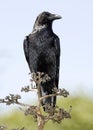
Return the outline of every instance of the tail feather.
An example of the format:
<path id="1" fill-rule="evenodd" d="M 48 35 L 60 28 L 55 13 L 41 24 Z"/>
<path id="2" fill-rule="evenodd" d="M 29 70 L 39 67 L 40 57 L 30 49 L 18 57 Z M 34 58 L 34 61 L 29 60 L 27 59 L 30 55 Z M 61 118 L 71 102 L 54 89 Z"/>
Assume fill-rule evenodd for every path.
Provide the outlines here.
<path id="1" fill-rule="evenodd" d="M 44 98 L 41 103 L 42 103 L 42 105 L 44 109 L 45 112 L 45 106 L 47 105 L 51 105 L 49 106 L 55 107 L 56 101 L 56 96 L 54 96 L 52 97 Z M 49 95 L 54 93 L 52 89 L 51 90 L 44 86 L 44 83 L 41 87 L 41 96 Z"/>

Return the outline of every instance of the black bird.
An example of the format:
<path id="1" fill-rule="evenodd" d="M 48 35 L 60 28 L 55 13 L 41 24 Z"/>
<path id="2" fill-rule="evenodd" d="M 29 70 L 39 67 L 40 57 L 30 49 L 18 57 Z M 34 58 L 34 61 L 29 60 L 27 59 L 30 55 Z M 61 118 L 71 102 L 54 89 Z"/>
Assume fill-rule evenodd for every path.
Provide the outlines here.
<path id="1" fill-rule="evenodd" d="M 49 76 L 52 79 L 46 82 L 47 83 L 42 83 L 41 87 L 41 91 L 42 95 L 40 96 L 48 95 L 54 93 L 53 90 L 54 88 L 58 88 L 59 77 L 59 73 L 60 55 L 60 44 L 58 36 L 53 32 L 52 28 L 52 24 L 54 20 L 62 18 L 61 17 L 61 16 L 49 13 L 50 12 L 42 12 L 36 19 L 33 29 L 32 33 L 27 36 L 26 37 L 24 41 L 24 50 L 25 56 L 29 66 L 31 73 L 34 72 L 43 72 Z M 47 98 L 42 101 L 42 105 L 44 105 L 48 104 L 54 107 L 55 107 L 56 101 L 56 95 L 55 97 L 51 97 Z"/>

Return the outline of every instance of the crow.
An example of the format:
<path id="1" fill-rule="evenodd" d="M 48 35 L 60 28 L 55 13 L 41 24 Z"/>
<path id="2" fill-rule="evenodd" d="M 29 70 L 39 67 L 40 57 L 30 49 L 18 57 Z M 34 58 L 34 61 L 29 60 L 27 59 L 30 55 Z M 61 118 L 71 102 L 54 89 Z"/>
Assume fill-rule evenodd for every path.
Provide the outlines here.
<path id="1" fill-rule="evenodd" d="M 60 57 L 60 41 L 58 36 L 54 33 L 52 29 L 52 25 L 53 21 L 57 19 L 61 19 L 61 16 L 59 15 L 53 14 L 49 12 L 44 11 L 38 15 L 34 24 L 32 33 L 25 37 L 23 44 L 25 56 L 26 59 L 31 72 L 31 73 L 35 72 L 35 73 L 39 72 L 43 72 L 49 76 L 50 78 L 50 80 L 46 82 L 41 84 L 41 96 L 49 95 L 54 93 L 53 89 L 56 88 L 58 89 L 59 75 Z M 56 96 L 52 97 L 49 97 L 45 99 L 43 99 L 42 104 L 42 106 L 49 104 L 50 106 L 55 107 L 56 101 Z"/>

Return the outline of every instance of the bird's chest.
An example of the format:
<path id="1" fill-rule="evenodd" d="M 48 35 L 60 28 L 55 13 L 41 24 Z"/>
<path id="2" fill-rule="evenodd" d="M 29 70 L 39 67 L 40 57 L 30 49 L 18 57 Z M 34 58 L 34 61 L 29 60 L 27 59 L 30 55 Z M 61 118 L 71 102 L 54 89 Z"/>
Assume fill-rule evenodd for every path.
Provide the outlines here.
<path id="1" fill-rule="evenodd" d="M 52 37 L 48 37 L 44 35 L 43 37 L 43 35 L 41 36 L 36 37 L 34 42 L 33 42 L 32 46 L 37 52 L 38 53 L 43 52 L 41 51 L 45 52 L 43 51 L 48 51 L 48 50 L 53 48 L 53 38 Z"/>

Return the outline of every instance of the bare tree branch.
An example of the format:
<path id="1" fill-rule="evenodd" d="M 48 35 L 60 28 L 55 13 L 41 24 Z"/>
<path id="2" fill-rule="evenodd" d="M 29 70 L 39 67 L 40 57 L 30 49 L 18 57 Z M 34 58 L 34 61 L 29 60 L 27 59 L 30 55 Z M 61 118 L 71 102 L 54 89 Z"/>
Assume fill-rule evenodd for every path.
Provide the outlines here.
<path id="1" fill-rule="evenodd" d="M 63 88 L 64 89 L 53 89 L 54 94 L 46 95 L 42 97 L 41 96 L 41 83 L 44 82 L 49 81 L 50 79 L 50 77 L 46 74 L 38 72 L 39 73 L 32 73 L 32 77 L 31 81 L 34 81 L 36 84 L 36 86 L 32 87 L 34 86 L 28 86 L 22 87 L 21 92 L 26 92 L 33 91 L 37 92 L 38 98 L 38 104 L 37 106 L 31 105 L 26 104 L 19 102 L 19 99 L 21 99 L 21 96 L 17 94 L 16 95 L 12 94 L 10 94 L 3 99 L 0 99 L 0 103 L 5 103 L 7 105 L 16 104 L 22 106 L 27 108 L 25 110 L 25 108 L 23 109 L 21 108 L 19 109 L 23 110 L 25 115 L 32 115 L 37 122 L 37 130 L 43 130 L 46 122 L 49 122 L 47 121 L 52 120 L 54 122 L 61 123 L 61 121 L 65 118 L 71 118 L 71 115 L 70 115 L 72 107 L 69 108 L 68 112 L 66 111 L 62 108 L 60 108 L 56 106 L 54 107 L 48 104 L 47 104 L 43 106 L 45 109 L 46 114 L 44 115 L 42 112 L 42 108 L 41 110 L 42 106 L 41 103 L 43 99 L 50 97 L 56 96 L 60 96 L 67 97 L 69 94 L 70 93 Z M 2 125 L 1 127 L 0 125 L 0 130 L 4 130 L 8 128 Z M 10 129 L 13 130 L 25 130 L 27 129 L 23 127 L 24 128 L 19 129 L 19 128 Z"/>

